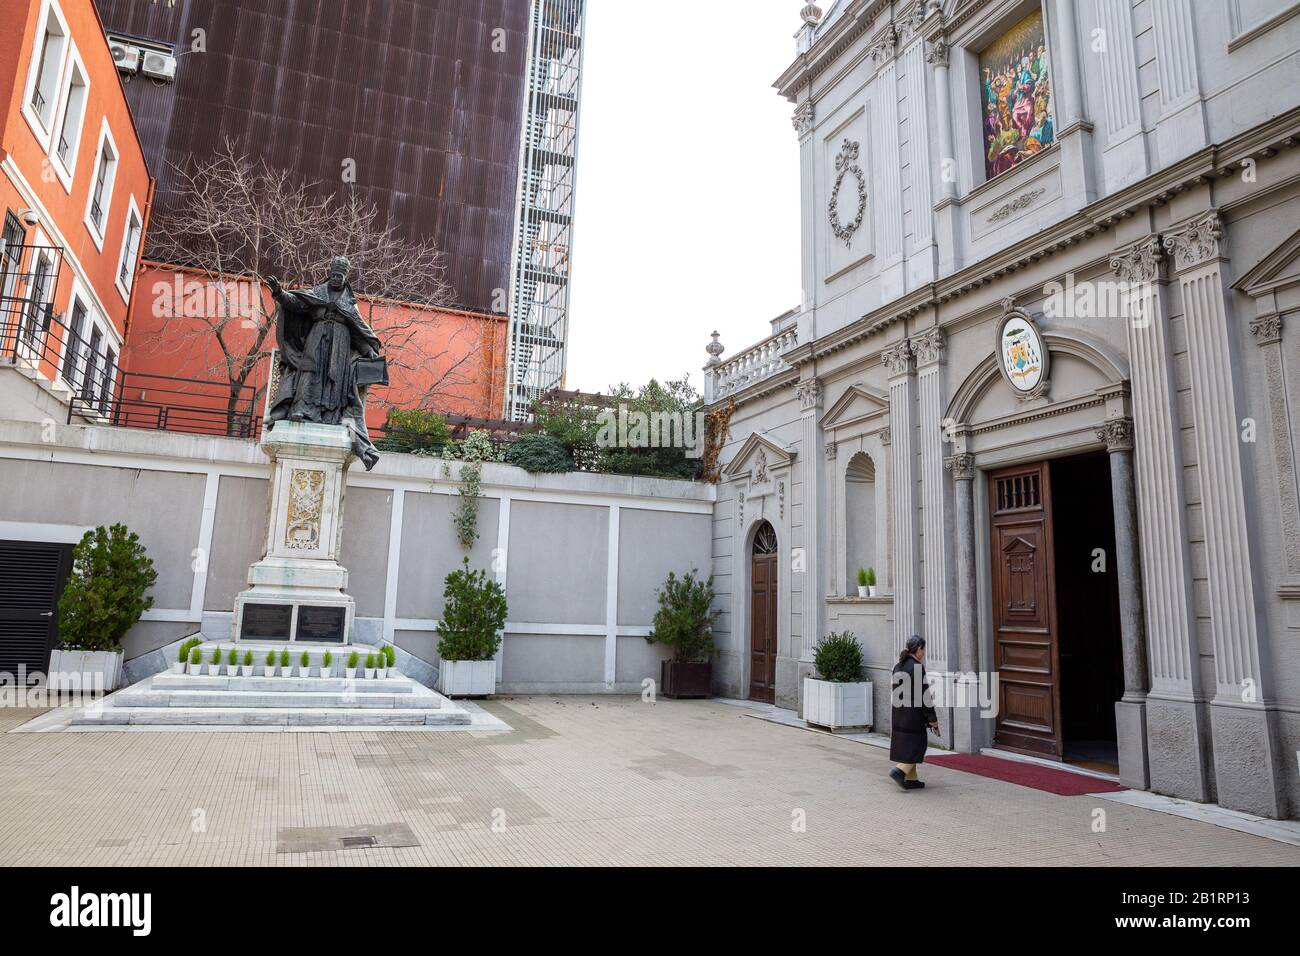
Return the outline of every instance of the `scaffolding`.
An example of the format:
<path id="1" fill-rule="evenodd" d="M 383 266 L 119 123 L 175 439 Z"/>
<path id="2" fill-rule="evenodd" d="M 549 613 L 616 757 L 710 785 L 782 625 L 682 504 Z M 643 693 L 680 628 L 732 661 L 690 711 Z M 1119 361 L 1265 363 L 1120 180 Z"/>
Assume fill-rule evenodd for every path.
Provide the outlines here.
<path id="1" fill-rule="evenodd" d="M 532 0 L 526 99 L 524 110 L 516 232 L 514 237 L 509 315 L 509 362 L 504 417 L 516 421 L 531 418 L 533 402 L 547 392 L 563 386 L 565 380 L 573 208 L 586 0 Z"/>

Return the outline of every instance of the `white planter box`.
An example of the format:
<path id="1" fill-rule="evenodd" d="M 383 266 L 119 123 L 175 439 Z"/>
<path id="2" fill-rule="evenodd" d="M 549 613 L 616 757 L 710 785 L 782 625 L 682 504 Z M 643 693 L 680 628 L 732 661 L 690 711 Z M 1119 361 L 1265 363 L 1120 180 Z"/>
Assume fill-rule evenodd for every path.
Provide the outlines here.
<path id="1" fill-rule="evenodd" d="M 186 662 L 176 661 L 170 665 L 170 672 L 173 674 L 182 674 L 184 671 L 186 666 Z"/>
<path id="2" fill-rule="evenodd" d="M 803 685 L 803 718 L 807 723 L 833 730 L 852 728 L 871 727 L 873 720 L 872 684 L 868 682 L 841 683 L 805 678 Z"/>
<path id="3" fill-rule="evenodd" d="M 111 692 L 117 689 L 121 677 L 123 656 L 121 652 L 111 652 L 55 649 L 51 653 L 49 672 L 47 676 L 47 686 L 53 689 L 86 692 Z"/>
<path id="4" fill-rule="evenodd" d="M 495 693 L 497 665 L 496 660 L 476 661 L 459 661 L 441 660 L 438 691 L 447 696 L 487 696 Z"/>

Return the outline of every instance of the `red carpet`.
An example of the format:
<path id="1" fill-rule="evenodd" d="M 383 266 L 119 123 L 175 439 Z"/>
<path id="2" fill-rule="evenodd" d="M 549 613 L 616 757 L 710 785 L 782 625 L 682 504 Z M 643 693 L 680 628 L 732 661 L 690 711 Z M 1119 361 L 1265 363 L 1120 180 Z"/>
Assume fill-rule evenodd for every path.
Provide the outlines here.
<path id="1" fill-rule="evenodd" d="M 1129 788 L 1104 779 L 1032 764 L 980 755 L 951 754 L 925 758 L 925 765 L 933 765 L 959 770 L 1064 796 L 1119 792 Z"/>

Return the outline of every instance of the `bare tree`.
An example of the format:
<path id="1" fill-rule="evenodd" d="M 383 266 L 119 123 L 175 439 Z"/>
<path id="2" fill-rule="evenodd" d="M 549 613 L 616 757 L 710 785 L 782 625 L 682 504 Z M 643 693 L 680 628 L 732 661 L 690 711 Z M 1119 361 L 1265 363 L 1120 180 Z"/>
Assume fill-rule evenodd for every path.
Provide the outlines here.
<path id="1" fill-rule="evenodd" d="M 478 380 L 485 343 L 481 319 L 459 313 L 439 314 L 440 347 L 434 350 L 429 332 L 436 311 L 447 307 L 454 293 L 445 280 L 445 255 L 431 243 L 409 241 L 383 220 L 376 206 L 350 187 L 328 195 L 316 183 L 296 180 L 290 173 L 242 153 L 229 138 L 211 158 L 172 166 L 174 200 L 152 217 L 145 258 L 195 271 L 203 293 L 203 307 L 161 310 L 162 325 L 146 341 L 146 348 L 201 357 L 206 372 L 229 384 L 227 422 L 236 421 L 241 396 L 272 349 L 275 305 L 260 277 L 275 274 L 287 289 L 320 283 L 331 257 L 343 253 L 351 262 L 359 309 L 382 341 L 393 377 L 418 382 L 418 395 L 406 404 L 438 411 Z"/>

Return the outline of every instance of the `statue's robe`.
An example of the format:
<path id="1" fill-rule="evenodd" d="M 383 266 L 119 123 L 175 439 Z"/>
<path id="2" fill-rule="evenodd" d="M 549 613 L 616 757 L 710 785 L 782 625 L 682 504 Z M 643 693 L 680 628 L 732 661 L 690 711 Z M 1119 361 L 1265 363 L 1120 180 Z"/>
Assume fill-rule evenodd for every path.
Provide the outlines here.
<path id="1" fill-rule="evenodd" d="M 369 471 L 379 458 L 366 430 L 363 395 L 356 382 L 356 360 L 380 353 L 380 341 L 358 312 L 352 288 L 346 284 L 337 293 L 324 283 L 310 289 L 280 292 L 276 320 L 281 375 L 273 404 L 267 416 L 267 428 L 273 428 L 276 421 L 287 420 L 346 425 L 352 434 L 354 452 Z"/>

